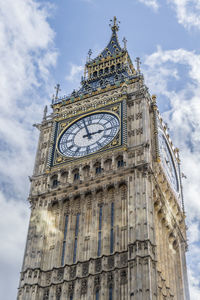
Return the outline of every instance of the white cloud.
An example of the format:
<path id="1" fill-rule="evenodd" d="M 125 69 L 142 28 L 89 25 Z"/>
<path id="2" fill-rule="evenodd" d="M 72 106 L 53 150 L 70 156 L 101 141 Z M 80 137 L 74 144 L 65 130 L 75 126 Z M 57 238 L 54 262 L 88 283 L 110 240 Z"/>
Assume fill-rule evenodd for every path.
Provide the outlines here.
<path id="1" fill-rule="evenodd" d="M 183 49 L 163 51 L 159 46 L 157 51 L 145 59 L 144 64 L 147 84 L 153 93 L 157 93 L 158 97 L 158 105 L 166 111 L 163 114 L 164 119 L 168 124 L 174 144 L 180 148 L 182 161 L 182 171 L 187 175 L 187 180 L 183 180 L 185 204 L 187 217 L 189 245 L 188 259 L 189 265 L 189 278 L 191 289 L 191 295 L 195 295 L 194 299 L 198 299 L 197 294 L 200 298 L 200 291 L 198 287 L 200 284 L 199 274 L 200 270 L 199 251 L 200 253 L 200 213 L 199 190 L 200 170 L 198 167 L 200 164 L 200 134 L 200 107 L 199 103 L 200 95 L 200 55 Z"/>
<path id="2" fill-rule="evenodd" d="M 70 74 L 66 76 L 66 80 L 71 82 L 79 80 L 80 83 L 80 78 L 83 72 L 84 68 L 84 67 L 79 65 L 73 64 L 71 62 L 71 67 Z"/>
<path id="3" fill-rule="evenodd" d="M 168 3 L 172 4 L 173 8 L 175 9 L 178 21 L 178 22 L 186 28 L 189 29 L 193 27 L 200 29 L 200 20 L 199 16 L 200 12 L 200 0 L 166 0 L 168 1 Z"/>
<path id="4" fill-rule="evenodd" d="M 155 11 L 157 11 L 159 7 L 158 1 L 156 0 L 137 0 L 140 2 L 144 4 L 149 7 L 150 7 Z"/>
<path id="5" fill-rule="evenodd" d="M 25 243 L 28 217 L 29 213 L 28 208 L 28 204 L 24 202 L 28 193 L 28 175 L 32 175 L 33 163 L 37 142 L 38 132 L 32 128 L 32 124 L 40 120 L 43 108 L 48 98 L 49 85 L 51 84 L 49 69 L 55 65 L 57 54 L 54 49 L 54 33 L 47 22 L 47 18 L 52 7 L 41 5 L 39 1 L 31 0 L 7 0 L 1 1 L 0 12 L 0 80 L 1 84 L 0 95 L 0 181 L 0 225 L 1 229 L 0 270 L 1 299 L 15 299 L 19 280 L 19 274 L 22 262 L 24 243 Z M 46 99 L 41 99 L 39 95 L 45 95 Z M 8 277 L 10 282 L 8 286 Z"/>

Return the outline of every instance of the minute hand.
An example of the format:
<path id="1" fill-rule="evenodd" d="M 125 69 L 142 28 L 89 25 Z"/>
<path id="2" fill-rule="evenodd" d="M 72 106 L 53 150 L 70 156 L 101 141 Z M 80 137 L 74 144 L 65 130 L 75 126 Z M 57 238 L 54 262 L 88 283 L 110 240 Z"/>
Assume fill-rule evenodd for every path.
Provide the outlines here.
<path id="1" fill-rule="evenodd" d="M 86 132 L 87 134 L 82 137 L 88 137 L 88 139 L 91 139 L 91 133 L 89 131 L 84 119 L 83 120 L 84 126 L 86 130 Z"/>
<path id="2" fill-rule="evenodd" d="M 100 133 L 105 130 L 98 130 L 98 131 L 90 133 L 90 136 L 95 134 Z M 89 136 L 87 135 L 83 135 L 83 138 Z"/>

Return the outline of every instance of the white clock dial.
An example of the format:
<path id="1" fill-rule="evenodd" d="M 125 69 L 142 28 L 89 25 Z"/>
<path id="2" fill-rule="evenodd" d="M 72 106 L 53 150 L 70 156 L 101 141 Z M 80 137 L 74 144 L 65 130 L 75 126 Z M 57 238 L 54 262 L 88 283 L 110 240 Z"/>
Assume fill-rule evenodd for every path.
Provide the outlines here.
<path id="1" fill-rule="evenodd" d="M 58 143 L 58 147 L 60 152 L 64 155 L 68 157 L 81 157 L 95 152 L 99 150 L 111 142 L 118 132 L 120 127 L 119 119 L 115 115 L 111 113 L 100 112 L 89 115 L 78 120 L 68 127 L 61 136 Z"/>
<path id="2" fill-rule="evenodd" d="M 161 160 L 163 167 L 168 179 L 170 182 L 175 191 L 177 192 L 179 191 L 179 187 L 177 173 L 174 160 L 167 141 L 165 136 L 162 130 L 159 128 L 158 134 L 159 142 L 159 147 Z"/>

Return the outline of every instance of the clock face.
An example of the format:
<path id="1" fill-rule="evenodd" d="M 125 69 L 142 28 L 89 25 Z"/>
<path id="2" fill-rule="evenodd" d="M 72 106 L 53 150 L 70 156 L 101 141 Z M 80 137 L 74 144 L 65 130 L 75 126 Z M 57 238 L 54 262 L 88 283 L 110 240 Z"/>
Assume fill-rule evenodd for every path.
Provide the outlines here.
<path id="1" fill-rule="evenodd" d="M 169 147 L 168 143 L 164 134 L 162 130 L 159 128 L 158 136 L 159 140 L 159 147 L 162 165 L 163 165 L 165 173 L 166 173 L 167 177 L 171 184 L 174 190 L 177 192 L 179 191 L 179 187 L 177 174 L 174 161 Z"/>
<path id="2" fill-rule="evenodd" d="M 69 157 L 81 157 L 95 152 L 99 150 L 111 142 L 119 131 L 120 125 L 119 119 L 115 115 L 111 113 L 100 112 L 89 115 L 78 120 L 68 127 L 61 136 L 58 143 L 58 148 L 62 155 Z"/>

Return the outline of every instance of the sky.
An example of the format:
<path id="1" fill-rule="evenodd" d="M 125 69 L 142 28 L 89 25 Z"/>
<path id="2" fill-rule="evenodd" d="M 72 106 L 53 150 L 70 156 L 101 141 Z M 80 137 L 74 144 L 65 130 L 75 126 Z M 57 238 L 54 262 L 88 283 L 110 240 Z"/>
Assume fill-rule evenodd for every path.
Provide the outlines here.
<path id="1" fill-rule="evenodd" d="M 141 69 L 150 92 L 157 95 L 158 106 L 164 120 L 168 125 L 173 144 L 180 149 L 182 171 L 185 175 L 183 179 L 184 196 L 186 215 L 188 243 L 187 261 L 191 300 L 200 299 L 200 167 L 200 96 L 200 0 L 60 0 L 0 0 L 0 186 L 0 299 L 9 300 L 16 299 L 19 278 L 23 257 L 28 225 L 30 210 L 27 199 L 29 192 L 30 185 L 28 177 L 32 175 L 39 132 L 32 125 L 41 121 L 45 104 L 51 113 L 51 97 L 55 92 L 54 87 L 58 82 L 61 86 L 61 96 L 71 93 L 73 89 L 78 89 L 89 49 L 91 48 L 93 59 L 106 46 L 110 38 L 111 32 L 108 21 L 116 15 L 120 22 L 119 41 L 125 36 L 127 40 L 127 49 L 134 63 L 136 57 L 141 57 Z"/>

